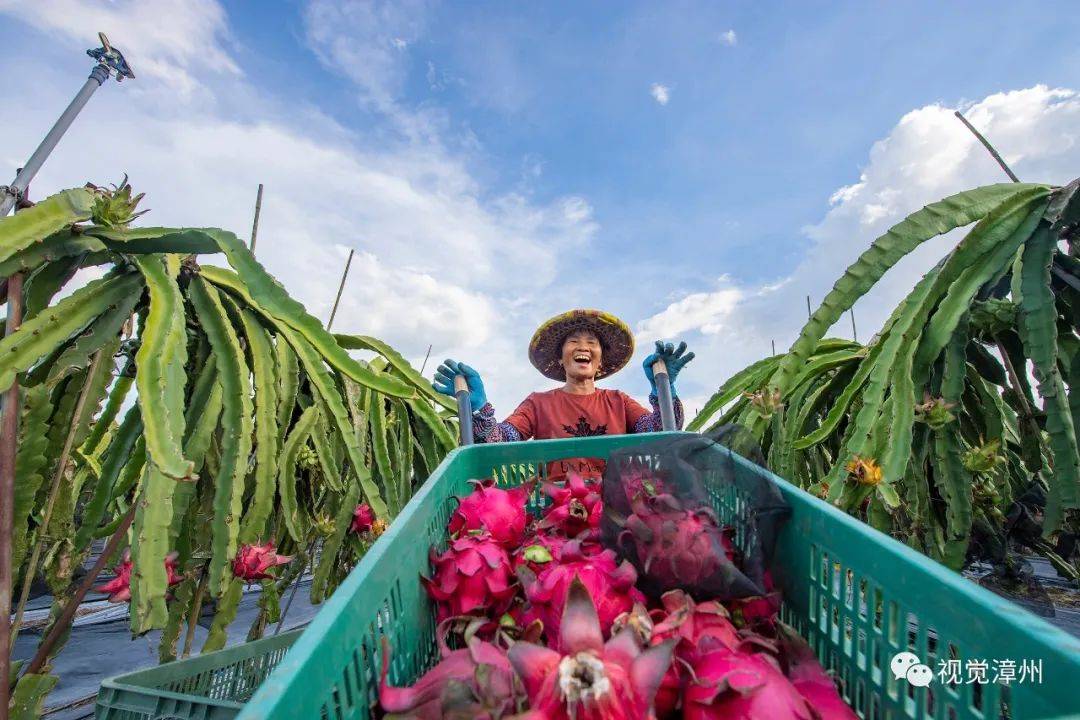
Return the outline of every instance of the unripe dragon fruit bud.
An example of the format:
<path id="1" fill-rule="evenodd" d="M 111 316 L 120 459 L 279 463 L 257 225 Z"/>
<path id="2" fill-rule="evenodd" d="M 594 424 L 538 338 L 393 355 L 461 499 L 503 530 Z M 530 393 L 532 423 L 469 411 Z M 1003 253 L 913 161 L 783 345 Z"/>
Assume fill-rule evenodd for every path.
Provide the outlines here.
<path id="1" fill-rule="evenodd" d="M 287 564 L 292 560 L 291 556 L 278 555 L 273 542 L 268 542 L 263 545 L 253 545 L 247 544 L 241 545 L 232 563 L 232 572 L 235 577 L 250 583 L 256 580 L 273 578 L 267 571 L 276 566 Z"/>

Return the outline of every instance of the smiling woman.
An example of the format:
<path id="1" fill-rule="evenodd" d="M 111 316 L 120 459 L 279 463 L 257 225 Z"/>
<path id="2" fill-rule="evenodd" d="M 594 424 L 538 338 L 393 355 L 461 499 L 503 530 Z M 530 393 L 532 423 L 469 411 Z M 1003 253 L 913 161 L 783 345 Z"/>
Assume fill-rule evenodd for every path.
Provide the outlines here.
<path id="1" fill-rule="evenodd" d="M 656 343 L 656 351 L 644 360 L 644 372 L 651 385 L 651 412 L 623 391 L 595 387 L 595 382 L 616 372 L 626 365 L 635 350 L 633 336 L 625 324 L 613 315 L 596 310 L 577 309 L 558 315 L 541 325 L 530 342 L 529 355 L 532 364 L 546 377 L 564 382 L 562 387 L 547 391 L 531 393 L 504 422 L 496 423 L 493 406 L 488 402 L 480 374 L 468 365 L 447 359 L 436 371 L 434 387 L 440 392 L 452 396 L 454 375 L 463 375 L 468 383 L 472 407 L 480 408 L 473 413 L 474 435 L 478 442 L 501 442 L 649 432 L 661 430 L 660 410 L 651 366 L 658 358 L 665 361 L 671 382 L 677 426 L 681 427 L 683 419 L 682 403 L 675 394 L 675 380 L 681 368 L 695 356 L 685 352 L 687 344 Z M 586 476 L 602 473 L 602 463 L 581 458 L 570 466 L 551 470 L 554 477 L 572 470 Z"/>

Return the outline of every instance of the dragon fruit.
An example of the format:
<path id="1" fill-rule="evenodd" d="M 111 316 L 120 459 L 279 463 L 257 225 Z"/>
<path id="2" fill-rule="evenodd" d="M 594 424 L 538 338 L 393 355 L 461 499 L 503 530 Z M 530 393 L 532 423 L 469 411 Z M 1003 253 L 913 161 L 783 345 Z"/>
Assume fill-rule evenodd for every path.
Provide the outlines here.
<path id="1" fill-rule="evenodd" d="M 371 507 L 366 503 L 361 503 L 354 508 L 353 519 L 350 528 L 351 532 L 358 534 L 363 534 L 371 531 L 376 519 L 375 515 Z"/>
<path id="2" fill-rule="evenodd" d="M 633 512 L 627 519 L 619 541 L 621 545 L 631 539 L 643 572 L 654 583 L 664 590 L 677 587 L 696 589 L 718 586 L 737 597 L 759 592 L 752 582 L 741 574 L 733 562 L 735 550 L 729 533 L 720 527 L 712 511 L 704 506 L 691 511 L 684 510 L 678 500 L 670 495 L 665 494 L 652 497 L 640 495 L 633 502 Z"/>
<path id="3" fill-rule="evenodd" d="M 635 464 L 629 467 L 624 468 L 620 474 L 620 478 L 627 500 L 632 503 L 640 496 L 647 497 L 652 497 L 666 492 L 666 486 L 662 479 L 649 467 L 642 465 Z"/>
<path id="4" fill-rule="evenodd" d="M 539 524 L 539 528 L 555 528 L 569 537 L 576 536 L 586 529 L 598 529 L 603 508 L 599 483 L 589 482 L 578 474 L 572 472 L 568 474 L 565 486 L 549 483 L 544 484 L 544 492 L 552 499 L 552 505 L 547 511 Z"/>
<path id="5" fill-rule="evenodd" d="M 741 640 L 728 612 L 719 601 L 697 603 L 683 590 L 677 589 L 665 593 L 661 599 L 663 610 L 653 611 L 654 624 L 651 641 L 656 642 L 677 639 L 676 651 L 681 658 L 692 664 L 698 659 L 698 648 L 703 638 L 709 637 L 730 648 L 738 647 Z"/>
<path id="6" fill-rule="evenodd" d="M 130 549 L 126 549 L 119 564 L 114 569 L 114 579 L 92 589 L 96 592 L 109 594 L 108 601 L 115 603 L 127 602 L 131 599 L 130 582 L 133 567 L 133 563 L 130 557 Z M 184 578 L 176 573 L 178 552 L 171 552 L 164 560 L 166 571 L 167 586 L 171 586 L 180 582 Z"/>
<path id="7" fill-rule="evenodd" d="M 535 483 L 531 482 L 508 490 L 498 488 L 490 481 L 473 481 L 475 488 L 471 494 L 461 499 L 458 508 L 451 516 L 448 528 L 453 537 L 467 532 L 485 530 L 509 550 L 521 544 L 528 521 L 526 505 Z"/>
<path id="8" fill-rule="evenodd" d="M 754 720 L 767 718 L 771 720 L 816 720 L 813 711 L 808 703 L 781 671 L 774 658 L 764 653 L 755 653 L 727 647 L 721 642 L 706 637 L 700 644 L 701 655 L 691 667 L 692 678 L 686 684 L 682 699 L 683 720 Z"/>
<path id="9" fill-rule="evenodd" d="M 522 565 L 527 565 L 533 572 L 538 572 L 542 566 L 555 560 L 566 544 L 574 540 L 579 541 L 581 553 L 587 556 L 596 554 L 604 550 L 596 531 L 589 529 L 572 538 L 553 531 L 538 531 L 524 540 L 522 544 L 513 554 L 513 562 L 515 569 Z"/>
<path id="10" fill-rule="evenodd" d="M 755 596 L 730 600 L 728 605 L 735 623 L 740 628 L 747 627 L 770 633 L 775 626 L 781 602 L 781 594 L 777 592 L 770 592 L 763 596 Z"/>
<path id="11" fill-rule="evenodd" d="M 378 696 L 383 710 L 397 717 L 419 720 L 442 720 L 456 717 L 495 720 L 516 710 L 520 687 L 504 651 L 497 646 L 474 637 L 468 639 L 466 649 L 450 650 L 440 635 L 441 661 L 411 687 L 400 688 L 389 685 L 390 651 L 388 640 L 383 637 L 383 663 Z"/>
<path id="12" fill-rule="evenodd" d="M 253 545 L 247 544 L 241 545 L 232 563 L 232 572 L 235 577 L 250 583 L 256 580 L 274 578 L 267 571 L 273 567 L 287 564 L 292 560 L 291 556 L 278 555 L 273 542 L 268 542 L 262 545 Z"/>
<path id="13" fill-rule="evenodd" d="M 439 621 L 451 617 L 481 613 L 497 618 L 507 609 L 515 592 L 513 572 L 509 555 L 502 545 L 489 533 L 482 532 L 475 535 L 466 535 L 451 541 L 447 551 L 438 556 L 432 548 L 431 559 L 434 570 L 432 578 L 421 577 L 428 592 L 437 602 Z"/>
<path id="14" fill-rule="evenodd" d="M 570 585 L 576 578 L 585 585 L 591 597 L 595 599 L 595 607 L 602 631 L 607 636 L 617 616 L 631 610 L 635 602 L 644 602 L 645 598 L 634 586 L 638 576 L 632 565 L 625 561 L 619 564 L 613 551 L 606 550 L 590 556 L 583 554 L 580 541 L 574 540 L 566 543 L 560 550 L 556 562 L 546 564 L 536 575 L 526 567 L 519 568 L 518 573 L 531 609 L 531 616 L 542 620 L 552 649 L 559 649 L 559 639 L 551 635 L 562 617 Z"/>
<path id="15" fill-rule="evenodd" d="M 531 709 L 528 720 L 642 720 L 653 717 L 652 702 L 663 674 L 671 662 L 673 643 L 665 643 L 641 652 L 631 632 L 620 632 L 604 645 L 600 619 L 587 587 L 579 580 L 574 580 L 570 585 L 560 627 L 559 645 L 562 652 L 525 642 L 517 642 L 508 653 L 509 661 L 523 681 Z"/>
<path id="16" fill-rule="evenodd" d="M 684 591 L 677 589 L 665 593 L 661 599 L 662 609 L 653 610 L 651 616 L 653 624 L 649 639 L 651 645 L 671 640 L 676 642 L 675 653 L 680 662 L 673 663 L 664 676 L 656 698 L 657 717 L 664 718 L 674 717 L 678 708 L 681 692 L 686 680 L 685 664 L 691 664 L 699 660 L 699 644 L 705 637 L 732 648 L 738 647 L 741 641 L 734 626 L 731 624 L 727 610 L 717 601 L 697 603 Z"/>
<path id="17" fill-rule="evenodd" d="M 841 697 L 833 680 L 818 661 L 812 649 L 793 628 L 782 623 L 777 624 L 777 633 L 782 650 L 781 659 L 787 669 L 786 674 L 795 688 L 815 710 L 820 720 L 856 720 L 857 716 Z"/>

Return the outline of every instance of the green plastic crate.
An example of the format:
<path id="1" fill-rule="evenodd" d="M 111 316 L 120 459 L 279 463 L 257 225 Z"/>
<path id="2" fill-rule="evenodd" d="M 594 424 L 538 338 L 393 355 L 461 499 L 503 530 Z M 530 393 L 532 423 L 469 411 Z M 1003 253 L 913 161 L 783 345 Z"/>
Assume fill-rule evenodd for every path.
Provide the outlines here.
<path id="1" fill-rule="evenodd" d="M 991 719 L 1000 717 L 1047 720 L 1080 711 L 1080 642 L 1010 602 L 1003 600 L 738 456 L 717 447 L 717 462 L 731 463 L 738 481 L 765 474 L 777 483 L 793 511 L 779 538 L 772 576 L 786 598 L 782 616 L 808 638 L 824 662 L 842 680 L 845 697 L 863 718 Z M 446 523 L 455 505 L 454 496 L 468 493 L 468 479 L 490 477 L 509 487 L 544 472 L 548 462 L 575 457 L 608 457 L 612 451 L 663 439 L 665 435 L 635 435 L 471 446 L 453 451 L 340 587 L 239 715 L 240 720 L 303 718 L 338 720 L 375 717 L 377 683 L 381 663 L 380 636 L 387 634 L 393 648 L 392 681 L 409 684 L 436 661 L 434 611 L 416 576 L 428 568 L 428 547 L 446 544 Z M 909 649 L 934 668 L 939 658 L 1042 659 L 1042 683 L 1010 686 L 963 684 L 953 688 L 934 681 L 930 688 L 914 688 L 894 679 L 887 664 L 896 652 Z M 718 514 L 728 522 L 738 522 L 740 499 L 738 491 L 718 492 L 712 496 Z M 171 717 L 212 717 L 177 714 Z"/>
<path id="2" fill-rule="evenodd" d="M 100 720 L 229 720 L 236 717 L 243 705 L 276 666 L 303 630 L 298 629 L 214 652 L 111 678 L 103 682 L 98 696 L 95 717 Z"/>

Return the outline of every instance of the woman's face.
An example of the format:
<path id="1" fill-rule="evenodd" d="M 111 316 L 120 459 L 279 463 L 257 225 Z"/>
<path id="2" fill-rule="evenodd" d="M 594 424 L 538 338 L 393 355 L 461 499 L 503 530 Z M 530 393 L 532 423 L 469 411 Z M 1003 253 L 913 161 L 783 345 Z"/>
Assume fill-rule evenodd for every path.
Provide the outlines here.
<path id="1" fill-rule="evenodd" d="M 565 370 L 568 380 L 579 380 L 594 379 L 600 370 L 602 358 L 602 349 L 598 336 L 591 331 L 583 330 L 572 333 L 563 341 L 561 363 Z"/>

